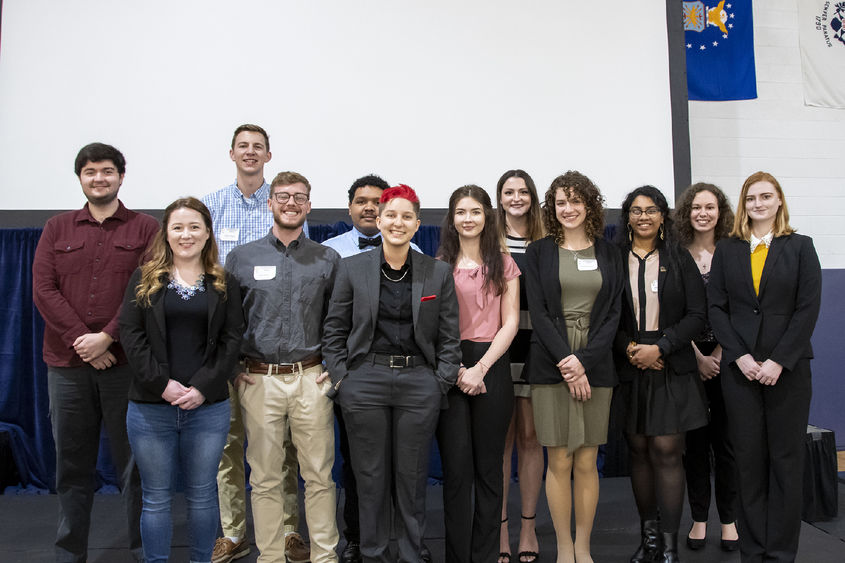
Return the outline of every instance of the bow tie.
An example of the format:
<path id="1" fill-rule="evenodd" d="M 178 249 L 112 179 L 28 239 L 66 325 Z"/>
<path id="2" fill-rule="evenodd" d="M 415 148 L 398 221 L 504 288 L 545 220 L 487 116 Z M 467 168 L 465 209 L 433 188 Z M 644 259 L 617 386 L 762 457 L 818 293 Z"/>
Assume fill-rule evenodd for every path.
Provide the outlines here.
<path id="1" fill-rule="evenodd" d="M 358 245 L 359 249 L 364 249 L 369 246 L 377 247 L 381 245 L 382 241 L 381 237 L 375 237 L 371 238 L 363 237 L 358 237 Z"/>

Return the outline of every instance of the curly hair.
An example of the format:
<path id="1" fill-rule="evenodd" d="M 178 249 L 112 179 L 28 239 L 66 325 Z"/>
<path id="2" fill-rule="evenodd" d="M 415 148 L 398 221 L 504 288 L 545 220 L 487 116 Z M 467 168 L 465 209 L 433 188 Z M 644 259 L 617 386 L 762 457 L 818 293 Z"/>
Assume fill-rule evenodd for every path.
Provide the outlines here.
<path id="1" fill-rule="evenodd" d="M 527 225 L 528 229 L 526 235 L 528 242 L 532 242 L 545 236 L 539 199 L 535 183 L 529 174 L 523 170 L 519 169 L 506 171 L 499 179 L 496 189 L 497 213 L 502 231 L 502 233 L 507 233 L 506 213 L 501 203 L 501 197 L 505 182 L 512 178 L 518 178 L 523 180 L 528 190 L 530 199 L 529 209 L 527 215 Z"/>
<path id="2" fill-rule="evenodd" d="M 565 237 L 564 230 L 556 215 L 555 200 L 559 189 L 564 191 L 568 198 L 577 197 L 581 199 L 585 206 L 586 216 L 584 225 L 586 236 L 592 241 L 603 237 L 604 225 L 604 198 L 598 188 L 588 177 L 577 171 L 570 170 L 554 179 L 546 192 L 542 209 L 544 224 L 547 233 L 559 246 L 563 244 Z"/>
<path id="3" fill-rule="evenodd" d="M 480 238 L 480 248 L 483 265 L 484 280 L 483 291 L 499 295 L 503 294 L 506 287 L 506 281 L 504 275 L 503 245 L 502 232 L 489 196 L 484 189 L 476 185 L 466 185 L 455 190 L 450 197 L 448 210 L 441 229 L 441 242 L 437 257 L 455 268 L 460 254 L 460 238 L 454 224 L 455 208 L 461 199 L 468 197 L 480 203 L 483 209 L 485 222 Z"/>
<path id="4" fill-rule="evenodd" d="M 718 209 L 718 219 L 714 229 L 714 243 L 730 235 L 734 220 L 734 215 L 727 197 L 719 187 L 709 183 L 699 182 L 688 187 L 681 195 L 677 202 L 673 215 L 678 242 L 683 246 L 689 246 L 693 241 L 695 232 L 690 219 L 693 201 L 698 194 L 705 191 L 711 193 L 716 197 Z"/>
<path id="5" fill-rule="evenodd" d="M 213 233 L 211 216 L 207 207 L 199 200 L 193 197 L 179 198 L 169 205 L 165 210 L 160 229 L 154 238 L 149 251 L 149 259 L 141 267 L 141 278 L 135 289 L 135 295 L 138 304 L 145 307 L 151 307 L 151 296 L 158 292 L 167 284 L 173 264 L 173 253 L 167 240 L 167 231 L 171 214 L 178 209 L 185 208 L 197 211 L 202 217 L 209 232 L 209 236 L 202 250 L 200 258 L 205 272 L 211 276 L 212 287 L 226 298 L 226 287 L 225 272 L 223 268 L 218 262 L 218 248 Z"/>

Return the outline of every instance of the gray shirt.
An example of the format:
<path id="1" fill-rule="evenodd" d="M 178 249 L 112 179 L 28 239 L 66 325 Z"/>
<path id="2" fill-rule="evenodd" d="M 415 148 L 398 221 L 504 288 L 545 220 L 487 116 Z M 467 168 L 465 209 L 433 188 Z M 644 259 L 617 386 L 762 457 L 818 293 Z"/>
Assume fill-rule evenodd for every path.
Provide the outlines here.
<path id="1" fill-rule="evenodd" d="M 340 257 L 334 250 L 308 239 L 302 234 L 287 247 L 273 235 L 272 230 L 267 236 L 235 248 L 227 255 L 226 268 L 240 282 L 246 328 L 241 348 L 242 356 L 269 363 L 293 363 L 320 353 L 323 320 L 326 314 Z"/>

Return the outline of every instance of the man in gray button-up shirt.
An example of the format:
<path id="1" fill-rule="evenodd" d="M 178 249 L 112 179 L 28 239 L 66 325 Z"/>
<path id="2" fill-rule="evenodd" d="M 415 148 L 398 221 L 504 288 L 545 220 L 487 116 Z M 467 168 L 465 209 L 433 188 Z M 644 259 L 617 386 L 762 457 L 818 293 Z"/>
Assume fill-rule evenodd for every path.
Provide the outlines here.
<path id="1" fill-rule="evenodd" d="M 237 377 L 235 383 L 240 392 L 248 445 L 246 456 L 251 468 L 252 504 L 256 543 L 263 561 L 285 561 L 284 507 L 281 474 L 285 428 L 289 425 L 305 485 L 305 510 L 311 545 L 311 562 L 316 563 L 337 561 L 335 550 L 338 540 L 335 511 L 335 486 L 330 474 L 334 459 L 334 436 L 332 403 L 325 395 L 331 384 L 322 367 L 320 352 L 322 326 L 340 257 L 335 251 L 307 239 L 302 232 L 302 226 L 310 209 L 310 185 L 305 177 L 293 172 L 282 172 L 272 181 L 268 204 L 273 213 L 274 223 L 268 236 L 235 248 L 227 257 L 226 267 L 240 282 L 247 326 L 241 350 L 247 369 Z"/>

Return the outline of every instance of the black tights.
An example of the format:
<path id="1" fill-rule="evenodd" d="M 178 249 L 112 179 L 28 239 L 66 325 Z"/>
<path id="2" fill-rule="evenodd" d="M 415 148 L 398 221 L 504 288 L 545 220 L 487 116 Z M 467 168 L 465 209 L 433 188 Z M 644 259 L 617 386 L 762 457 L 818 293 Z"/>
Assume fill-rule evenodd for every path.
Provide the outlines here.
<path id="1" fill-rule="evenodd" d="M 685 477 L 682 460 L 684 448 L 684 433 L 658 436 L 649 436 L 627 433 L 626 435 L 631 455 L 631 482 L 639 514 L 642 520 L 660 519 L 660 528 L 662 532 L 677 532 L 679 527 L 684 497 Z"/>

